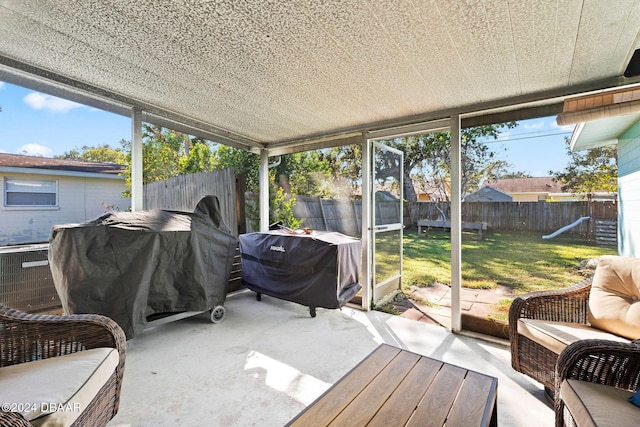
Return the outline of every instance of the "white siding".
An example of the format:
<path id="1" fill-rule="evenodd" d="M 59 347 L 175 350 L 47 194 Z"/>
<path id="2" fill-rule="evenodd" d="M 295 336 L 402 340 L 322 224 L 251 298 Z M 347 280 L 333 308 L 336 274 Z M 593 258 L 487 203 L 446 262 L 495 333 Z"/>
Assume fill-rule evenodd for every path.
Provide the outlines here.
<path id="1" fill-rule="evenodd" d="M 638 122 L 620 138 L 618 146 L 618 171 L 619 199 L 618 230 L 619 236 L 618 251 L 621 256 L 640 257 L 640 122 Z"/>
<path id="2" fill-rule="evenodd" d="M 123 212 L 130 208 L 130 199 L 122 199 L 122 192 L 125 186 L 124 179 L 118 179 L 45 175 L 37 175 L 35 179 L 52 180 L 58 180 L 58 208 L 5 208 L 4 203 L 4 196 L 0 206 L 0 246 L 14 244 L 44 242 L 48 241 L 51 229 L 54 225 L 87 222 L 102 215 L 107 211 L 104 205 L 113 205 Z M 31 174 L 4 174 L 0 176 L 4 183 L 4 177 L 21 178 L 35 178 Z"/>

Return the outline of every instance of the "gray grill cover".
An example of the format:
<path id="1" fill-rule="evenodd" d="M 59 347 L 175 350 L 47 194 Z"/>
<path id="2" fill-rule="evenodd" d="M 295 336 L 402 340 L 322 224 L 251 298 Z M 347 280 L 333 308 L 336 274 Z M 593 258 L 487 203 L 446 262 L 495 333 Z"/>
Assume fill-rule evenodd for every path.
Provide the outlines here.
<path id="1" fill-rule="evenodd" d="M 253 291 L 312 307 L 339 308 L 348 302 L 360 289 L 359 276 L 361 244 L 360 240 L 335 232 L 315 232 L 310 235 L 293 235 L 280 230 L 239 235 L 242 261 L 242 269 L 243 283 Z"/>
<path id="2" fill-rule="evenodd" d="M 198 204 L 194 213 L 160 210 L 110 213 L 88 223 L 54 226 L 50 237 L 49 260 L 55 286 L 66 313 L 96 313 L 110 317 L 120 325 L 129 339 L 143 330 L 147 323 L 147 317 L 154 314 L 187 311 L 204 311 L 223 304 L 238 241 L 223 222 L 219 210 L 219 202 L 215 196 L 206 196 Z"/>

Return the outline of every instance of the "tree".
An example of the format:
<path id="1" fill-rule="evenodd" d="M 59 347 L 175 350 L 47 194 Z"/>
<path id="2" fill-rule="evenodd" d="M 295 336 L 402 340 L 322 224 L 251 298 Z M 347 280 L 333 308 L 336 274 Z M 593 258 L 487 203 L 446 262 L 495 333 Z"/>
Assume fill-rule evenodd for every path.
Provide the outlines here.
<path id="1" fill-rule="evenodd" d="M 297 195 L 306 195 L 318 197 L 332 197 L 336 195 L 333 186 L 334 182 L 330 160 L 323 155 L 320 151 L 309 151 L 285 155 L 281 156 L 279 164 L 274 167 L 274 178 L 279 185 L 284 188 L 287 193 Z"/>
<path id="2" fill-rule="evenodd" d="M 450 159 L 451 145 L 450 132 L 436 132 L 428 134 L 414 135 L 382 141 L 386 145 L 403 151 L 404 155 L 403 172 L 404 198 L 409 201 L 415 201 L 417 197 L 414 187 L 414 180 L 418 173 L 424 174 L 421 187 L 438 188 L 444 199 L 449 199 L 450 177 Z M 483 141 L 497 138 L 502 128 L 514 128 L 518 124 L 510 121 L 509 123 L 488 125 L 463 129 L 461 135 L 461 184 L 463 194 L 475 191 L 482 180 L 505 172 L 505 162 L 497 159 L 496 154 Z M 381 182 L 399 175 L 400 166 L 395 155 L 382 152 L 376 159 L 376 178 Z M 336 148 L 333 154 L 335 158 L 347 159 L 351 161 L 341 169 L 352 177 L 356 176 L 355 168 L 360 163 L 353 160 L 359 159 L 358 146 Z"/>
<path id="3" fill-rule="evenodd" d="M 491 178 L 489 179 L 499 179 L 518 178 L 532 178 L 531 174 L 524 172 L 519 171 L 517 172 L 510 171 Z"/>
<path id="4" fill-rule="evenodd" d="M 84 146 L 80 149 L 77 147 L 61 155 L 55 156 L 56 158 L 89 162 L 105 163 L 126 164 L 126 157 L 124 152 L 118 148 L 113 148 L 107 144 L 95 147 L 91 146 Z"/>
<path id="5" fill-rule="evenodd" d="M 216 145 L 212 153 L 212 162 L 213 170 L 218 170 L 230 168 L 234 169 L 236 175 L 244 175 L 246 179 L 246 185 L 247 191 L 257 193 L 259 190 L 259 173 L 260 159 L 258 155 L 244 150 L 238 149 L 224 145 Z"/>
<path id="6" fill-rule="evenodd" d="M 236 174 L 243 174 L 246 179 L 246 189 L 249 195 L 246 206 L 246 215 L 253 229 L 259 229 L 259 205 L 256 197 L 259 192 L 259 156 L 250 152 L 219 144 L 214 151 L 213 156 L 214 169 L 220 169 L 233 168 Z M 284 189 L 278 186 L 276 182 L 276 172 L 273 168 L 269 170 L 269 223 L 280 221 L 286 226 L 292 228 L 298 228 L 301 222 L 293 214 L 293 208 L 296 202 L 295 196 L 285 193 Z"/>
<path id="7" fill-rule="evenodd" d="M 188 155 L 184 156 L 179 159 L 179 168 L 180 174 L 188 174 L 214 170 L 214 157 L 210 146 L 203 140 L 198 140 L 192 139 L 190 142 L 193 146 L 187 150 Z"/>
<path id="8" fill-rule="evenodd" d="M 361 174 L 362 154 L 360 145 L 349 145 L 351 146 L 337 147 L 320 151 L 321 155 L 326 158 L 331 169 L 331 175 L 336 182 L 341 188 L 340 193 L 350 196 L 354 194 L 358 189 L 361 183 Z"/>
<path id="9" fill-rule="evenodd" d="M 165 128 L 145 123 L 143 127 L 142 137 L 143 175 L 143 183 L 149 183 L 167 179 L 181 174 L 208 171 L 213 170 L 215 161 L 210 143 L 203 139 Z M 125 153 L 127 167 L 123 173 L 127 188 L 124 194 L 129 194 L 131 186 L 131 141 L 122 140 L 121 144 Z"/>
<path id="10" fill-rule="evenodd" d="M 583 151 L 575 152 L 571 151 L 569 138 L 565 137 L 565 142 L 567 145 L 567 152 L 571 159 L 564 171 L 549 171 L 556 181 L 562 183 L 562 190 L 583 194 L 588 196 L 597 191 L 617 192 L 617 186 L 618 169 L 617 162 L 617 145 L 599 147 Z"/>

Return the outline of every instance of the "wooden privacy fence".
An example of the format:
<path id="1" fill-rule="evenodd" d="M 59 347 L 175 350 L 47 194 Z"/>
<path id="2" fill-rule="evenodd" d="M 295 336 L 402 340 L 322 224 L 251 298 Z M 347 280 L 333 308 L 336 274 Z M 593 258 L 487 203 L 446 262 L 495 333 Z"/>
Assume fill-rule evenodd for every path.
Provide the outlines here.
<path id="1" fill-rule="evenodd" d="M 548 233 L 555 231 L 577 220 L 582 217 L 589 216 L 593 219 L 617 219 L 617 204 L 613 202 L 595 202 L 579 201 L 577 202 L 472 202 L 462 203 L 462 220 L 469 222 L 487 222 L 489 229 L 509 231 L 524 231 Z M 450 215 L 450 203 L 440 202 L 416 202 L 418 203 L 408 203 L 412 225 L 419 219 L 439 219 L 441 212 Z M 578 226 L 568 231 L 570 233 L 587 234 L 589 223 L 584 222 Z"/>
<path id="2" fill-rule="evenodd" d="M 617 204 L 613 202 L 579 202 L 472 202 L 462 203 L 462 220 L 468 222 L 486 222 L 490 230 L 521 231 L 551 233 L 585 216 L 589 216 L 595 219 L 615 220 L 617 216 Z M 298 196 L 293 210 L 294 216 L 303 221 L 302 226 L 318 230 L 329 230 L 355 236 L 360 234 L 362 208 L 360 200 L 338 199 L 323 199 L 316 197 Z M 405 226 L 413 226 L 421 219 L 437 220 L 450 218 L 450 202 L 412 202 L 404 203 L 403 222 Z M 397 216 L 398 203 L 394 201 L 376 201 L 377 223 L 392 222 Z M 589 235 L 589 224 L 595 222 L 590 220 L 568 231 L 567 233 Z"/>
<path id="3" fill-rule="evenodd" d="M 302 226 L 310 228 L 314 230 L 325 230 L 336 231 L 347 235 L 356 236 L 360 234 L 361 220 L 361 201 L 349 199 L 322 199 L 318 197 L 306 196 L 296 196 L 296 203 L 293 208 L 293 213 L 296 218 L 302 221 Z"/>
<path id="4" fill-rule="evenodd" d="M 490 230 L 521 231 L 551 233 L 585 216 L 590 216 L 593 221 L 584 222 L 566 233 L 581 234 L 591 238 L 595 232 L 595 220 L 615 221 L 617 217 L 617 204 L 613 202 L 462 202 L 462 220 L 466 222 L 486 222 Z M 244 217 L 244 187 L 235 176 L 233 169 L 178 176 L 167 180 L 144 185 L 144 209 L 163 209 L 192 211 L 202 197 L 209 194 L 216 195 L 220 201 L 221 210 L 225 223 L 235 232 L 244 232 L 246 223 L 248 232 L 253 231 Z M 297 196 L 293 211 L 296 218 L 302 220 L 302 226 L 317 230 L 337 231 L 347 235 L 361 236 L 362 201 L 352 199 L 325 199 L 309 196 Z M 437 220 L 450 218 L 450 202 L 410 202 L 403 204 L 403 222 L 406 227 L 415 226 L 419 219 Z M 398 217 L 399 200 L 376 201 L 376 224 L 396 222 Z"/>
<path id="5" fill-rule="evenodd" d="M 177 176 L 169 179 L 144 185 L 144 206 L 146 210 L 157 209 L 174 210 L 192 212 L 200 200 L 207 195 L 215 195 L 219 198 L 221 214 L 224 222 L 234 233 L 244 232 L 244 181 L 241 177 L 237 178 L 233 169 L 226 169 L 218 171 L 204 172 Z M 240 256 L 239 248 L 237 246 L 229 281 L 227 285 L 227 292 L 232 292 L 243 288 Z M 240 222 L 242 227 L 237 227 Z"/>
<path id="6" fill-rule="evenodd" d="M 296 203 L 293 208 L 293 213 L 296 218 L 302 221 L 302 226 L 317 230 L 337 231 L 350 236 L 361 236 L 362 201 L 351 199 L 323 199 L 319 197 L 305 196 L 296 196 Z M 376 224 L 398 223 L 400 201 L 376 201 Z M 405 205 L 403 216 L 403 224 L 410 225 L 409 211 Z"/>
<path id="7" fill-rule="evenodd" d="M 225 223 L 235 234 L 238 230 L 238 221 L 236 201 L 236 177 L 233 169 L 226 169 L 218 171 L 196 173 L 187 175 L 181 175 L 165 180 L 144 185 L 144 210 L 159 209 L 193 212 L 198 202 L 206 195 L 214 195 L 218 197 L 222 216 Z"/>

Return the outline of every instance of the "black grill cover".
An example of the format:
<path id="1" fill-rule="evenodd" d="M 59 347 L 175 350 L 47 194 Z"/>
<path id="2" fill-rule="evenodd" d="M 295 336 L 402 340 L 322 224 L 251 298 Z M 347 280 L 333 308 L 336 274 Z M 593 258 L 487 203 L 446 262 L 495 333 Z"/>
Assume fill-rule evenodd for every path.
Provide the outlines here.
<path id="1" fill-rule="evenodd" d="M 239 236 L 242 261 L 243 282 L 248 288 L 256 292 L 305 305 L 311 308 L 320 307 L 332 309 L 342 307 L 360 290 L 359 276 L 361 245 L 360 240 L 335 232 L 315 232 L 309 235 L 303 234 L 290 234 L 282 230 L 245 234 Z"/>
<path id="2" fill-rule="evenodd" d="M 95 313 L 108 316 L 120 325 L 129 339 L 143 330 L 147 323 L 147 317 L 154 314 L 187 311 L 204 311 L 223 304 L 238 241 L 223 222 L 220 214 L 218 198 L 206 195 L 198 204 L 193 213 L 161 210 L 110 213 L 88 223 L 54 226 L 50 237 L 49 260 L 55 286 L 66 313 Z"/>

